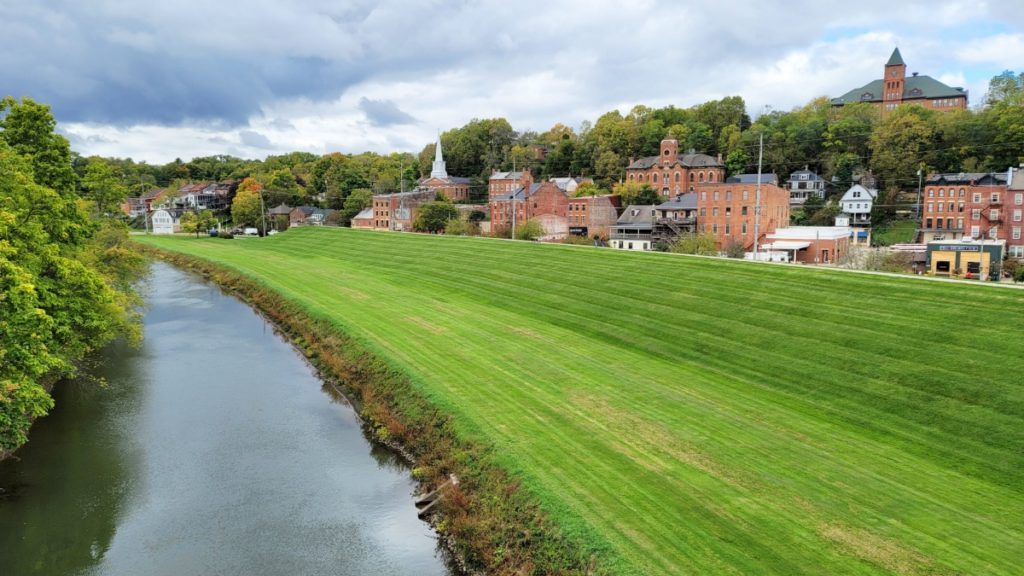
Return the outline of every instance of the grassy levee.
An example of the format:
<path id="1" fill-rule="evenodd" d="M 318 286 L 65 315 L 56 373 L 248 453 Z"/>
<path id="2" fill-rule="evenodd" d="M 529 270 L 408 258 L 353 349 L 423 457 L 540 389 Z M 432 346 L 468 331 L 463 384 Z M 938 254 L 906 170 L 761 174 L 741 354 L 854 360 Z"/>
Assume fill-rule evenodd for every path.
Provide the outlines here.
<path id="1" fill-rule="evenodd" d="M 458 433 L 493 448 L 496 459 L 568 534 L 601 551 L 600 567 L 617 574 L 1017 574 L 1024 563 L 1024 336 L 1024 291 L 740 262 L 464 238 L 436 237 L 329 229 L 298 229 L 264 241 L 142 237 L 146 244 L 199 257 L 248 275 L 318 317 L 327 318 L 405 374 L 430 402 L 452 417 Z"/>

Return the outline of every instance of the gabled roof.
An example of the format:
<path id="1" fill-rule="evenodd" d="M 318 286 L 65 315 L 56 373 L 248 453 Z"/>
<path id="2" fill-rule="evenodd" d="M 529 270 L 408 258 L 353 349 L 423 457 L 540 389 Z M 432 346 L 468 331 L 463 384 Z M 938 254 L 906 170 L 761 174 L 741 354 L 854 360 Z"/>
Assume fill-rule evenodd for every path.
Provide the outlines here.
<path id="1" fill-rule="evenodd" d="M 353 219 L 373 219 L 373 208 L 363 208 L 358 214 L 353 217 Z"/>
<path id="2" fill-rule="evenodd" d="M 166 188 L 158 188 L 147 191 L 141 195 L 140 199 L 145 200 L 152 200 L 162 195 L 166 192 Z"/>
<path id="3" fill-rule="evenodd" d="M 509 171 L 510 172 L 497 172 L 493 174 L 489 177 L 489 180 L 499 180 L 510 179 L 517 180 L 521 178 L 523 173 L 522 171 L 513 172 Z"/>
<path id="4" fill-rule="evenodd" d="M 657 206 L 658 210 L 697 210 L 697 195 L 694 191 L 689 193 L 681 194 L 676 196 L 670 200 Z"/>
<path id="5" fill-rule="evenodd" d="M 903 100 L 946 98 L 953 98 L 962 97 L 966 99 L 967 94 L 962 87 L 951 87 L 928 76 L 922 75 L 905 77 L 904 85 Z M 841 96 L 830 101 L 834 105 L 839 105 L 860 102 L 882 102 L 884 94 L 884 79 L 877 79 L 859 88 L 852 90 Z"/>
<path id="6" fill-rule="evenodd" d="M 728 177 L 725 183 L 757 184 L 758 178 L 758 174 L 739 174 Z M 761 174 L 761 184 L 769 184 L 778 185 L 778 176 L 775 174 Z"/>
<path id="7" fill-rule="evenodd" d="M 878 190 L 867 188 L 860 184 L 855 184 L 848 189 L 843 195 L 840 200 L 841 202 L 846 201 L 863 201 L 876 199 L 878 195 Z M 856 191 L 865 192 L 869 196 L 866 198 L 854 198 L 852 194 Z"/>
<path id="8" fill-rule="evenodd" d="M 791 181 L 818 181 L 823 180 L 819 175 L 814 172 L 807 169 L 803 169 L 792 172 L 789 179 Z M 808 177 L 805 179 L 801 179 L 800 176 L 805 175 Z"/>
<path id="9" fill-rule="evenodd" d="M 886 64 L 886 66 L 901 65 L 905 65 L 899 50 L 897 46 L 893 52 Z"/>
<path id="10" fill-rule="evenodd" d="M 667 166 L 673 166 L 677 163 L 687 168 L 710 167 L 722 167 L 723 165 L 715 158 L 706 154 L 690 152 L 684 154 L 680 154 Z M 638 159 L 632 162 L 626 169 L 646 169 L 659 164 L 661 160 L 661 156 L 652 156 Z"/>
<path id="11" fill-rule="evenodd" d="M 630 205 L 624 211 L 620 217 L 616 220 L 616 226 L 621 227 L 652 226 L 654 218 L 652 212 L 656 207 L 653 205 Z"/>
<path id="12" fill-rule="evenodd" d="M 286 215 L 290 213 L 292 209 L 291 207 L 283 203 L 278 206 L 268 210 L 268 214 L 275 215 Z"/>
<path id="13" fill-rule="evenodd" d="M 948 173 L 930 174 L 925 181 L 925 185 L 954 184 L 962 184 L 1003 185 L 1007 184 L 1008 176 L 1007 172 L 961 172 L 959 173 Z"/>

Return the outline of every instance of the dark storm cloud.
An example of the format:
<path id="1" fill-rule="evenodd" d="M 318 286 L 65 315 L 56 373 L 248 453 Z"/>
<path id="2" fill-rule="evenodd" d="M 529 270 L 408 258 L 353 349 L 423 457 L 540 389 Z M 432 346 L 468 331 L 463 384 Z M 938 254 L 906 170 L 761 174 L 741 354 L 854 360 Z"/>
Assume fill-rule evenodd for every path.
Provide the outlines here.
<path id="1" fill-rule="evenodd" d="M 388 100 L 373 100 L 362 97 L 359 102 L 358 107 L 365 115 L 372 125 L 379 126 L 387 126 L 409 124 L 418 122 L 414 117 L 403 111 L 392 101 Z"/>
<path id="2" fill-rule="evenodd" d="M 258 132 L 250 130 L 244 130 L 239 132 L 239 137 L 242 144 L 250 147 L 262 149 L 271 149 L 273 145 L 268 137 Z"/>

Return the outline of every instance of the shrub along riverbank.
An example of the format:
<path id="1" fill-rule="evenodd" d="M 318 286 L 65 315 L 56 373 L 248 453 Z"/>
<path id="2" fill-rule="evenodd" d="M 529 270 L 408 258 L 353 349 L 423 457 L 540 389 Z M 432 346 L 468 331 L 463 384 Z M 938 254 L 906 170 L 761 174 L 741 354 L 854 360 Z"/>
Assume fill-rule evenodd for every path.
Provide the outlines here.
<path id="1" fill-rule="evenodd" d="M 436 415 L 427 428 L 444 430 L 443 471 L 421 462 L 429 474 L 482 467 L 516 488 L 512 497 L 466 481 L 454 501 L 514 509 L 509 518 L 549 518 L 542 525 L 563 539 L 540 537 L 527 525 L 465 524 L 459 540 L 486 542 L 471 563 L 509 573 L 531 564 L 544 570 L 587 570 L 594 555 L 597 569 L 614 574 L 695 573 L 1013 574 L 1022 561 L 1017 543 L 1024 537 L 1024 390 L 1018 366 L 1024 347 L 1016 313 L 1024 308 L 1024 291 L 742 262 L 478 239 L 305 228 L 264 239 L 233 240 L 144 237 L 139 242 L 213 262 L 219 269 L 243 276 L 365 352 L 404 384 L 386 404 L 416 403 L 373 418 L 381 432 L 414 441 L 423 433 L 415 417 Z M 371 378 L 364 394 L 389 394 Z"/>
<path id="2" fill-rule="evenodd" d="M 134 308 L 138 301 L 132 287 L 144 270 L 144 262 L 135 251 L 126 248 L 127 228 L 118 222 L 94 216 L 96 204 L 79 198 L 68 140 L 54 133 L 55 123 L 48 108 L 26 99 L 20 102 L 7 98 L 0 103 L 0 458 L 5 457 L 27 440 L 27 432 L 34 419 L 45 414 L 53 405 L 47 385 L 75 372 L 75 363 L 117 336 L 141 337 Z"/>

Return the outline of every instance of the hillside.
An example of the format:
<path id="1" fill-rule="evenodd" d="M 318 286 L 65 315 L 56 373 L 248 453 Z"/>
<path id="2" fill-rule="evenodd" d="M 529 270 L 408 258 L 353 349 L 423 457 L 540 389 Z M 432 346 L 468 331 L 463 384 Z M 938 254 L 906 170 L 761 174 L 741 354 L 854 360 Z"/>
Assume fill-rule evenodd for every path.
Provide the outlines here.
<path id="1" fill-rule="evenodd" d="M 462 432 L 496 447 L 501 461 L 564 527 L 610 551 L 603 561 L 612 572 L 626 574 L 1014 574 L 1024 562 L 1024 374 L 1023 291 L 720 260 L 488 240 L 306 228 L 265 239 L 139 237 L 140 242 L 205 258 L 248 274 L 318 315 L 329 317 L 413 378 L 429 397 L 456 416 Z"/>

